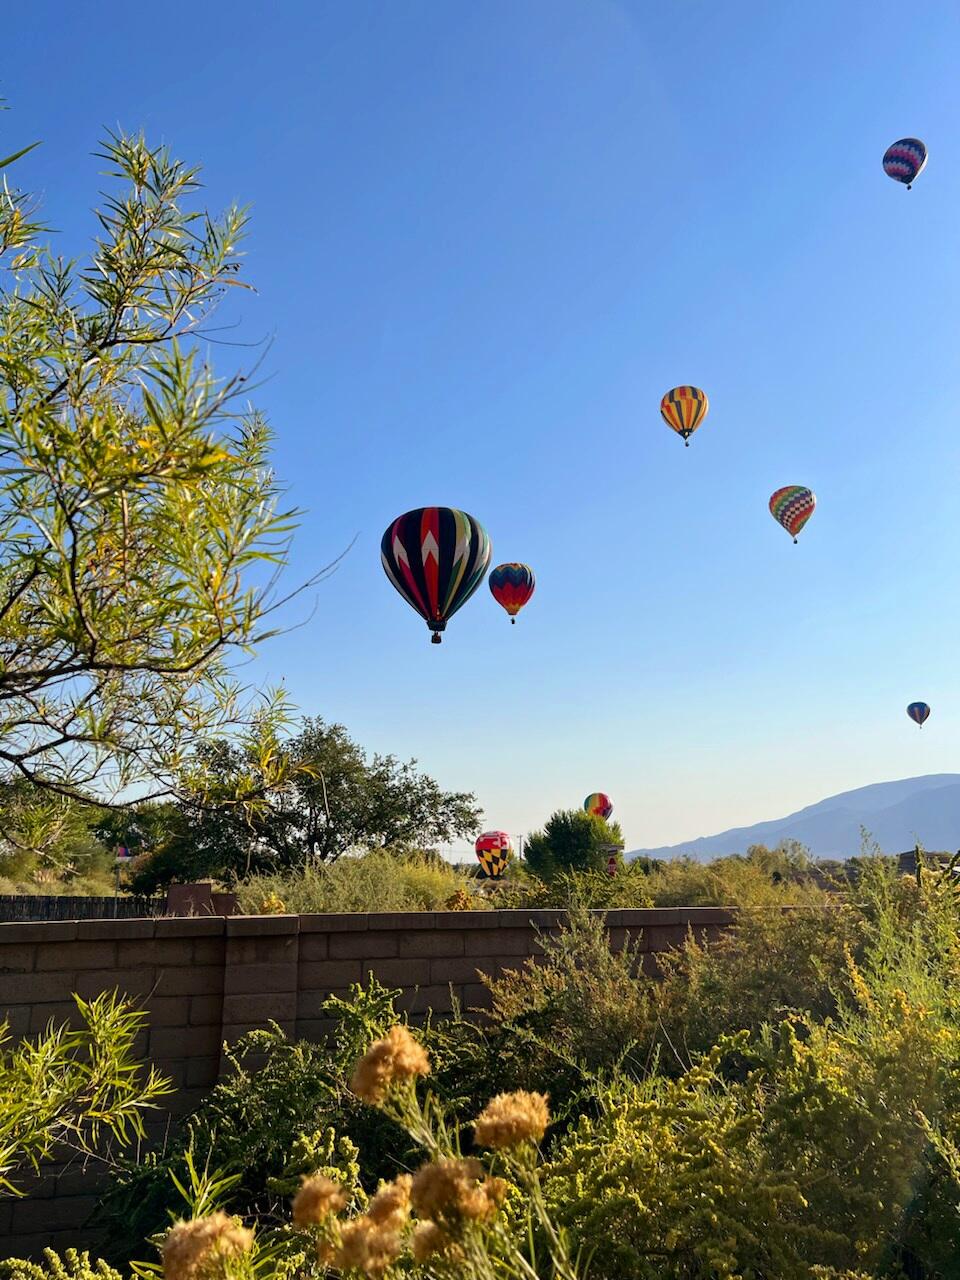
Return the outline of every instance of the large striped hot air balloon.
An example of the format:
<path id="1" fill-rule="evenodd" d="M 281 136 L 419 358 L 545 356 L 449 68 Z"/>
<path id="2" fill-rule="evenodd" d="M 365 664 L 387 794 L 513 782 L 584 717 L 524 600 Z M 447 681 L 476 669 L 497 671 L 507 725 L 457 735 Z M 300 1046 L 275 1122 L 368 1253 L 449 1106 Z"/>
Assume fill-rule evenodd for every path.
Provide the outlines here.
<path id="1" fill-rule="evenodd" d="M 609 819 L 613 811 L 613 805 L 608 795 L 604 793 L 592 793 L 585 799 L 583 807 L 585 811 L 592 816 L 599 816 L 605 820 Z"/>
<path id="2" fill-rule="evenodd" d="M 381 539 L 381 557 L 385 572 L 396 589 L 425 620 L 433 634 L 432 643 L 439 644 L 447 622 L 478 588 L 488 567 L 492 549 L 487 533 L 475 518 L 458 509 L 443 507 L 425 507 L 410 511 L 394 520 Z"/>
<path id="3" fill-rule="evenodd" d="M 475 846 L 477 859 L 488 878 L 495 879 L 502 877 L 513 851 L 509 835 L 501 831 L 484 832 L 477 840 Z"/>
<path id="4" fill-rule="evenodd" d="M 797 536 L 813 513 L 816 505 L 816 497 L 810 489 L 802 486 L 790 485 L 779 489 L 770 497 L 768 506 L 772 515 L 787 531 L 796 543 Z"/>
<path id="5" fill-rule="evenodd" d="M 908 716 L 921 728 L 930 714 L 930 709 L 929 705 L 923 702 L 912 702 L 906 709 Z"/>
<path id="6" fill-rule="evenodd" d="M 697 387 L 688 385 L 676 387 L 666 393 L 661 400 L 660 411 L 666 423 L 683 438 L 685 445 L 689 446 L 689 438 L 702 423 L 709 411 L 709 403 L 706 393 Z"/>
<path id="7" fill-rule="evenodd" d="M 529 566 L 519 563 L 504 563 L 491 570 L 488 579 L 489 588 L 495 600 L 503 607 L 510 617 L 511 623 L 515 623 L 517 613 L 530 599 L 534 593 L 536 582 L 534 572 Z"/>
<path id="8" fill-rule="evenodd" d="M 927 149 L 924 143 L 916 138 L 903 138 L 888 147 L 883 157 L 883 167 L 886 174 L 893 179 L 911 188 L 912 183 L 924 168 L 927 162 Z"/>

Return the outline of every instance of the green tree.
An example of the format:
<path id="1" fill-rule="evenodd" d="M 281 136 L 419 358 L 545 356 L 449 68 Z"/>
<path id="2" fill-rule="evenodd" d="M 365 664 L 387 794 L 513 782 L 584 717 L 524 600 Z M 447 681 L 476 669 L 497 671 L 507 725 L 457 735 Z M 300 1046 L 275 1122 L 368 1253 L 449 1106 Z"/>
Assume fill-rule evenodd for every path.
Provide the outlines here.
<path id="1" fill-rule="evenodd" d="M 279 508 L 279 491 L 268 461 L 271 434 L 262 417 L 238 400 L 246 381 L 240 372 L 218 380 L 196 347 L 214 307 L 229 287 L 237 287 L 246 213 L 235 206 L 217 218 L 194 206 L 199 173 L 139 137 L 109 136 L 100 156 L 117 185 L 97 212 L 99 231 L 88 263 L 69 262 L 41 246 L 31 196 L 4 188 L 0 196 L 0 761 L 10 775 L 82 800 L 121 801 L 134 785 L 159 795 L 170 790 L 188 763 L 193 738 L 249 722 L 227 659 L 269 635 L 267 616 L 282 603 L 274 587 L 296 514 Z M 262 780 L 270 783 L 284 766 L 270 744 L 280 712 L 272 702 L 258 719 Z"/>
<path id="2" fill-rule="evenodd" d="M 622 833 L 618 823 L 610 823 L 598 816 L 587 814 L 583 809 L 556 811 L 546 823 L 544 829 L 528 836 L 524 843 L 524 855 L 527 865 L 538 875 L 547 880 L 562 872 L 605 869 L 612 849 L 623 847 Z"/>
<path id="3" fill-rule="evenodd" d="M 286 786 L 275 786 L 264 772 L 256 752 L 222 739 L 198 747 L 205 787 L 203 805 L 184 799 L 160 813 L 161 834 L 152 842 L 152 855 L 134 879 L 134 887 L 145 893 L 172 881 L 205 876 L 236 880 L 254 873 L 332 862 L 348 851 L 361 848 L 424 849 L 475 833 L 482 814 L 472 793 L 444 791 L 435 780 L 417 769 L 415 761 L 400 762 L 395 756 L 367 755 L 341 725 L 307 718 L 300 733 L 278 744 L 289 771 Z M 263 795 L 263 801 L 254 811 L 224 802 L 238 793 Z"/>

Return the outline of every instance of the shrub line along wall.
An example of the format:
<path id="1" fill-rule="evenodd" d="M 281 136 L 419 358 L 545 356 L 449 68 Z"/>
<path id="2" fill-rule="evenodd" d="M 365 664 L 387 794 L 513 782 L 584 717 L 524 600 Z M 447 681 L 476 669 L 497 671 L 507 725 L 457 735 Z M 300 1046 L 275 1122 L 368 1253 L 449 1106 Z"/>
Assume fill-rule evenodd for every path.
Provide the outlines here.
<path id="1" fill-rule="evenodd" d="M 222 1046 L 274 1020 L 291 1036 L 318 1041 L 330 1027 L 321 1008 L 330 994 L 345 995 L 350 985 L 373 973 L 383 985 L 402 989 L 397 1005 L 413 1019 L 450 1012 L 456 999 L 465 1010 L 489 1006 L 489 994 L 477 974 L 495 975 L 541 953 L 540 934 L 554 932 L 567 917 L 564 911 L 499 911 L 164 918 L 0 924 L 0 1011 L 15 1039 L 41 1032 L 49 1023 L 75 1020 L 74 991 L 85 999 L 114 989 L 135 999 L 147 1009 L 150 1023 L 139 1039 L 138 1052 L 172 1078 L 177 1091 L 165 1112 L 150 1122 L 151 1134 L 161 1134 L 173 1118 L 192 1110 L 224 1069 Z M 43 1248 L 96 1247 L 98 1235 L 87 1227 L 96 1204 L 97 1170 L 54 1165 L 32 1186 L 26 1199 L 0 1201 L 0 1257 L 37 1256 Z M 718 908 L 647 908 L 604 913 L 613 948 L 622 947 L 628 934 L 639 947 L 645 972 L 656 973 L 656 953 L 680 944 L 690 928 L 703 939 L 715 936 L 733 921 L 733 912 Z"/>

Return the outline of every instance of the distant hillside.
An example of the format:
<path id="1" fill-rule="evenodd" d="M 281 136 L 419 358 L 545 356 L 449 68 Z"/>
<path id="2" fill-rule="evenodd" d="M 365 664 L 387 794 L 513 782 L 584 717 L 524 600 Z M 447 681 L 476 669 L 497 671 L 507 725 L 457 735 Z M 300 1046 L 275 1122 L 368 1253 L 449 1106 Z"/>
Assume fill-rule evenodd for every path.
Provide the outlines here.
<path id="1" fill-rule="evenodd" d="M 917 840 L 928 850 L 955 850 L 960 848 L 960 774 L 939 774 L 876 784 L 839 794 L 780 819 L 734 829 L 671 846 L 632 850 L 625 857 L 647 856 L 668 857 L 684 854 L 703 860 L 726 854 L 743 853 L 750 844 L 776 845 L 780 840 L 791 838 L 801 841 L 815 857 L 847 857 L 860 853 L 861 827 L 865 827 L 884 853 L 897 853 L 911 848 Z"/>

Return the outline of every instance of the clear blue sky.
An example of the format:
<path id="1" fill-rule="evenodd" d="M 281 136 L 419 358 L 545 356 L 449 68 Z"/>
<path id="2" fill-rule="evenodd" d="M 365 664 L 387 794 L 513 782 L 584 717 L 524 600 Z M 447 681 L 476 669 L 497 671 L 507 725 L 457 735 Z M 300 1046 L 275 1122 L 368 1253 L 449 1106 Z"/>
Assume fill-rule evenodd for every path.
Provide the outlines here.
<path id="1" fill-rule="evenodd" d="M 271 338 L 258 399 L 278 431 L 277 469 L 306 513 L 296 544 L 291 584 L 358 540 L 334 578 L 320 589 L 312 621 L 264 649 L 255 676 L 285 682 L 304 711 L 344 722 L 366 747 L 416 757 L 448 787 L 476 789 L 490 825 L 521 833 L 596 788 L 610 792 L 630 847 L 664 843 L 774 816 L 847 787 L 960 765 L 958 461 L 960 237 L 960 10 L 955 3 L 666 3 L 590 0 L 434 0 L 135 5 L 38 2 L 6 32 L 0 145 L 44 139 L 16 176 L 43 194 L 47 217 L 71 252 L 83 248 L 100 179 L 92 151 L 105 125 L 144 130 L 204 167 L 209 204 L 252 203 L 248 274 L 259 290 L 231 313 L 243 341 Z M 522 559 L 536 568 L 538 594 L 513 628 L 483 588 L 452 622 L 440 648 L 381 573 L 379 536 L 395 514 L 431 502 L 466 508 L 488 527 L 496 561 Z M 711 414 L 687 450 L 659 419 L 662 392 L 687 381 L 707 389 Z M 769 493 L 784 483 L 809 484 L 820 502 L 797 547 L 766 511 Z M 879 163 L 886 145 L 905 134 L 926 139 L 930 163 L 911 193 L 886 178 Z M 914 698 L 934 707 L 922 733 L 903 712 Z M 255 353 L 219 349 L 223 367 Z"/>

